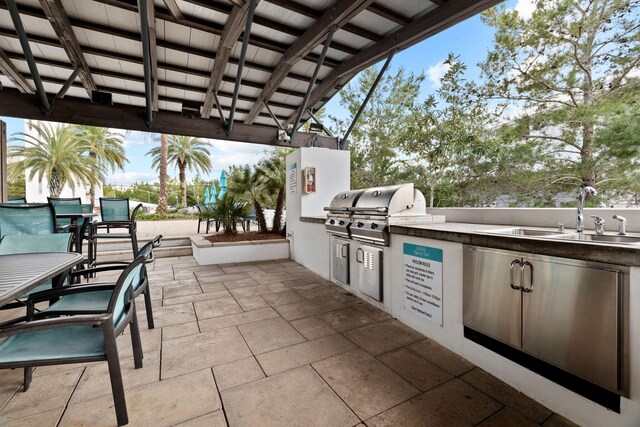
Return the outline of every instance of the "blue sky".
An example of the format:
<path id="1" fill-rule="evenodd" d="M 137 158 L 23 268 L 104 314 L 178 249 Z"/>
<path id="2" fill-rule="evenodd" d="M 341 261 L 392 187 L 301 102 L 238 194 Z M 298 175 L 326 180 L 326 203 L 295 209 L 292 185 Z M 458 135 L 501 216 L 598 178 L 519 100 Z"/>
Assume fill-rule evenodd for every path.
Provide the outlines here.
<path id="1" fill-rule="evenodd" d="M 421 96 L 424 97 L 437 89 L 438 80 L 445 71 L 442 63 L 451 52 L 459 56 L 468 65 L 467 78 L 472 80 L 480 76 L 476 64 L 484 59 L 487 51 L 492 46 L 493 30 L 482 24 L 479 16 L 475 16 L 410 48 L 396 54 L 387 73 L 394 73 L 401 67 L 418 74 L 424 72 L 427 77 L 421 86 Z M 151 166 L 151 159 L 144 154 L 155 144 L 151 135 L 146 135 L 141 132 L 132 132 L 124 139 L 129 162 L 124 172 L 119 171 L 109 176 L 107 182 L 113 184 L 127 184 L 137 181 L 157 181 L 157 173 Z M 212 140 L 212 152 L 213 172 L 207 178 L 215 178 L 231 164 L 252 164 L 262 158 L 269 147 L 258 145 Z M 534 0 L 509 0 L 505 2 L 509 8 L 515 8 L 523 15 L 531 12 Z M 7 136 L 24 130 L 24 120 L 4 117 L 0 117 L 7 125 Z M 335 96 L 326 106 L 327 114 L 341 118 L 345 116 L 345 111 L 339 105 L 339 97 Z M 170 170 L 169 175 L 176 177 L 178 172 Z"/>

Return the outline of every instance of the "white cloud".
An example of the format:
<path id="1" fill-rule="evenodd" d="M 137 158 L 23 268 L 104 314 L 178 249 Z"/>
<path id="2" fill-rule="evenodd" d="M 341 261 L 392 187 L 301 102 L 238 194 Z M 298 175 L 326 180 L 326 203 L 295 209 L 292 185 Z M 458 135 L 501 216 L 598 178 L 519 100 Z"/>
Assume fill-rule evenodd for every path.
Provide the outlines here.
<path id="1" fill-rule="evenodd" d="M 137 131 L 132 131 L 127 135 L 123 136 L 123 147 L 136 146 L 153 146 L 157 144 L 154 140 L 153 135 L 149 133 Z M 117 132 L 119 131 L 115 129 L 110 130 Z M 120 133 L 123 131 L 118 132 Z"/>
<path id="2" fill-rule="evenodd" d="M 444 61 L 441 61 L 429 67 L 428 67 L 426 71 L 427 77 L 430 82 L 434 88 L 438 89 L 441 85 L 441 80 L 449 69 L 450 65 L 444 63 Z"/>
<path id="3" fill-rule="evenodd" d="M 518 0 L 516 5 L 514 9 L 518 12 L 519 16 L 524 19 L 529 19 L 532 15 L 536 8 L 535 0 Z"/>
<path id="4" fill-rule="evenodd" d="M 157 181 L 158 177 L 157 173 L 135 172 L 118 172 L 107 176 L 106 181 L 108 184 L 117 185 L 127 185 L 131 184 L 135 182 L 152 182 Z"/>

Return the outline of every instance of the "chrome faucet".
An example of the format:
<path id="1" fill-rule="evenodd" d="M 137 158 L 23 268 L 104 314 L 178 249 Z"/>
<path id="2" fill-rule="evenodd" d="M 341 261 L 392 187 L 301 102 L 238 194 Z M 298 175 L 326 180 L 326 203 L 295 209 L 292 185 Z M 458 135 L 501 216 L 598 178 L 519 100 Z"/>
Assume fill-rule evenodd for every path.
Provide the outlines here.
<path id="1" fill-rule="evenodd" d="M 581 188 L 580 193 L 578 199 L 577 213 L 576 224 L 576 232 L 580 233 L 584 232 L 584 217 L 583 212 L 585 199 L 598 195 L 596 189 L 590 186 L 585 186 Z"/>
<path id="2" fill-rule="evenodd" d="M 613 215 L 613 219 L 618 220 L 619 222 L 619 228 L 618 235 L 624 236 L 627 235 L 626 228 L 627 222 L 626 218 L 616 214 L 617 215 Z"/>

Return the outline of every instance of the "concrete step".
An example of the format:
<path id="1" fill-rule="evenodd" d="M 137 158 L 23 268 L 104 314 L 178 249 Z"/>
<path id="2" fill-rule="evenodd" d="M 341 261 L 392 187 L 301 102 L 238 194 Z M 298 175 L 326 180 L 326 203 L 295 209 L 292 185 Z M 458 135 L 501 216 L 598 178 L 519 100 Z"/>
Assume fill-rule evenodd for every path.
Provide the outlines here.
<path id="1" fill-rule="evenodd" d="M 98 244 L 98 255 L 97 257 L 99 261 L 110 261 L 129 260 L 133 259 L 133 255 L 130 240 L 126 239 L 101 239 Z M 160 248 L 154 249 L 154 255 L 159 258 L 167 257 L 184 256 L 192 255 L 192 251 L 191 242 L 189 237 L 179 236 L 181 237 L 173 237 L 163 238 Z M 142 247 L 153 238 L 138 238 L 138 246 Z M 85 243 L 85 257 L 86 255 L 86 241 Z"/>

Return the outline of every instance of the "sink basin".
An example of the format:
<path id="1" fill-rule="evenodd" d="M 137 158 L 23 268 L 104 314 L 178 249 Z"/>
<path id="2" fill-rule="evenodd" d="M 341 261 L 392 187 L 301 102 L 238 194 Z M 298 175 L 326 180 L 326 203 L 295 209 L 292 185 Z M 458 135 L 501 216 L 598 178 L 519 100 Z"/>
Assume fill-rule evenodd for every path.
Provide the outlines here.
<path id="1" fill-rule="evenodd" d="M 576 233 L 572 234 L 562 235 L 553 236 L 558 239 L 562 239 L 584 241 L 599 243 L 628 244 L 640 243 L 640 236 L 633 236 L 609 235 L 587 234 L 581 234 Z"/>
<path id="2" fill-rule="evenodd" d="M 537 229 L 521 228 L 509 228 L 490 230 L 482 230 L 483 232 L 490 233 L 510 235 L 531 236 L 543 236 L 558 235 L 562 233 L 558 230 L 545 230 Z"/>

